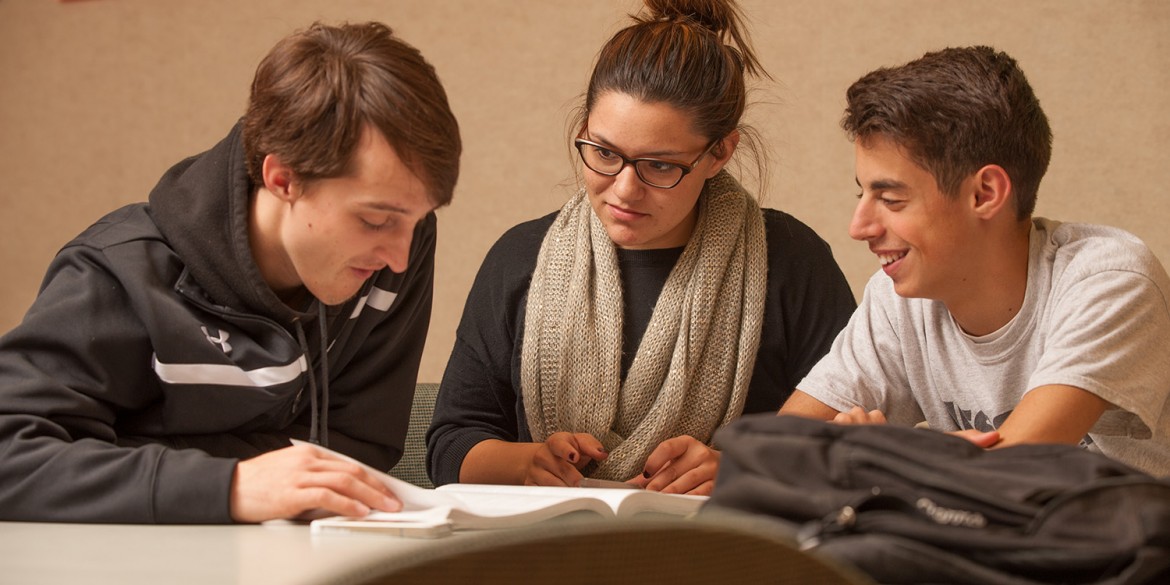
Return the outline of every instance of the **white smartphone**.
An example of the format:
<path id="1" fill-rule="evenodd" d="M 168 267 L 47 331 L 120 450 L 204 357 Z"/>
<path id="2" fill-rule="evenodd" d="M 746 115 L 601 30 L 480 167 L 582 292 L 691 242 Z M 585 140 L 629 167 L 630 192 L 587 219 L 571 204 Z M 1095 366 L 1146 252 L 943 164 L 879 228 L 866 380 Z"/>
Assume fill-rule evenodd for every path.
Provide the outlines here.
<path id="1" fill-rule="evenodd" d="M 312 535 L 369 533 L 414 538 L 440 538 L 452 534 L 452 524 L 445 522 L 440 523 L 420 522 L 391 522 L 375 520 L 365 520 L 338 517 L 318 520 L 311 522 L 311 531 Z"/>

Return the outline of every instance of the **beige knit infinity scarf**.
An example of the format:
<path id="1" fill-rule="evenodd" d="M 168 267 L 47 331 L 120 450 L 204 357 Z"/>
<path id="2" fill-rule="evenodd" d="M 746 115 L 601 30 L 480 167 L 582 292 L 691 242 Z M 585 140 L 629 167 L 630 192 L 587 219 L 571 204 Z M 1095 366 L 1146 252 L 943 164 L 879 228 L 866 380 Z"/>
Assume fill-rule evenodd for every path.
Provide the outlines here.
<path id="1" fill-rule="evenodd" d="M 715 430 L 741 415 L 759 345 L 767 280 L 766 238 L 761 211 L 755 202 L 725 170 L 708 181 L 699 200 L 699 214 L 694 232 L 663 288 L 624 384 L 620 381 L 623 301 L 615 246 L 581 190 L 562 209 L 542 242 L 528 297 L 521 369 L 522 392 L 532 439 L 539 442 L 558 431 L 589 433 L 601 440 L 610 455 L 591 476 L 624 481 L 642 473 L 645 459 L 664 440 L 685 434 L 709 444 Z"/>

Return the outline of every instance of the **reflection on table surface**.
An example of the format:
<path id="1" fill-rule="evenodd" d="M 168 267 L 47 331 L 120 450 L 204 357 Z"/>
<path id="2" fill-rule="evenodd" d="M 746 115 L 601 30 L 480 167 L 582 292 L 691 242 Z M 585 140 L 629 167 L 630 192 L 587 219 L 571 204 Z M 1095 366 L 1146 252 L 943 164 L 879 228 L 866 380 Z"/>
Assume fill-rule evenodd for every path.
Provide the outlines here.
<path id="1" fill-rule="evenodd" d="M 408 538 L 377 533 L 313 534 L 308 525 L 285 523 L 233 526 L 175 526 L 0 523 L 0 582 L 28 584 L 83 582 L 101 584 L 275 583 L 297 585 L 401 585 L 405 583 L 472 582 L 490 585 L 513 585 L 517 582 L 545 582 L 572 585 L 670 583 L 674 585 L 769 582 L 779 585 L 872 585 L 872 581 L 830 560 L 799 549 L 793 537 L 795 527 L 758 516 L 714 513 L 688 518 L 654 516 L 618 519 L 569 515 L 523 527 L 454 533 L 438 539 Z"/>
<path id="2" fill-rule="evenodd" d="M 127 584 L 140 583 L 200 584 L 211 583 L 314 583 L 351 581 L 345 575 L 361 573 L 365 567 L 445 541 L 466 536 L 459 533 L 439 540 L 404 538 L 364 534 L 311 536 L 308 525 L 287 523 L 229 526 L 174 526 L 0 522 L 0 581 L 20 584 L 59 583 Z"/>

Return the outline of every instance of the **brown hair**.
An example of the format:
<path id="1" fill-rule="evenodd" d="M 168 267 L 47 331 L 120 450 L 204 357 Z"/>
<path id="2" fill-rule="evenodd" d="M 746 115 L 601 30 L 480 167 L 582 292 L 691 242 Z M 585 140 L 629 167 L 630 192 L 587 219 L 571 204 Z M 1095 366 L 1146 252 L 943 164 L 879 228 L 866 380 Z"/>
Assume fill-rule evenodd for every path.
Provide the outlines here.
<path id="1" fill-rule="evenodd" d="M 747 102 L 745 75 L 767 76 L 753 52 L 745 32 L 740 11 L 733 0 L 645 0 L 646 13 L 632 16 L 636 23 L 618 32 L 601 48 L 581 107 L 570 124 L 578 134 L 585 129 L 588 117 L 599 97 L 608 92 L 620 92 L 650 103 L 666 103 L 690 115 L 695 131 L 709 140 L 721 139 L 738 128 L 756 162 L 762 182 L 765 176 L 755 131 L 740 122 Z"/>
<path id="2" fill-rule="evenodd" d="M 262 185 L 262 163 L 267 154 L 277 154 L 303 181 L 344 175 L 366 124 L 378 129 L 401 158 L 427 186 L 433 204 L 440 206 L 450 203 L 458 176 L 461 145 L 458 126 L 433 67 L 426 62 L 418 50 L 394 36 L 390 28 L 377 22 L 331 26 L 317 23 L 280 41 L 261 62 L 254 77 L 249 105 L 243 120 L 243 137 L 248 173 L 254 185 Z"/>
<path id="3" fill-rule="evenodd" d="M 951 48 L 927 54 L 900 67 L 878 69 L 862 77 L 846 91 L 847 105 L 842 125 L 852 140 L 864 140 L 877 135 L 890 139 L 907 150 L 912 160 L 933 174 L 942 192 L 955 197 L 963 180 L 987 164 L 1001 165 L 1011 178 L 1015 195 L 1017 220 L 1024 221 L 1033 213 L 1039 185 L 1050 161 L 1052 134 L 1046 116 L 1016 60 L 986 45 L 964 48 Z"/>

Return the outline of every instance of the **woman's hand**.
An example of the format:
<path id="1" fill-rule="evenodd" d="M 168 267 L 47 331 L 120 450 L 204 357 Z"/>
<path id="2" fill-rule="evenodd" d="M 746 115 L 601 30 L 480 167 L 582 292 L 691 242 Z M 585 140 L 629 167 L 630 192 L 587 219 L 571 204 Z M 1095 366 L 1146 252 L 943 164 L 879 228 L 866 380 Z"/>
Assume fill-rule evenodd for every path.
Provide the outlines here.
<path id="1" fill-rule="evenodd" d="M 600 441 L 588 433 L 557 432 L 552 435 L 534 451 L 528 464 L 524 480 L 524 485 L 577 486 L 583 477 L 579 470 L 591 462 L 604 460 L 608 455 Z"/>
<path id="2" fill-rule="evenodd" d="M 701 495 L 709 495 L 713 488 L 721 454 L 693 437 L 684 435 L 663 441 L 651 454 L 646 461 L 643 474 L 630 480 L 629 483 L 654 491 L 670 493 Z"/>

